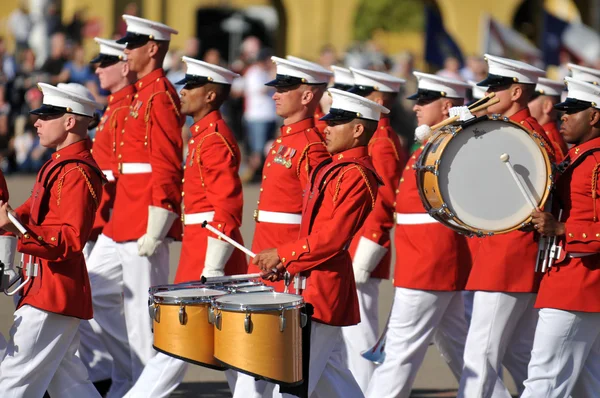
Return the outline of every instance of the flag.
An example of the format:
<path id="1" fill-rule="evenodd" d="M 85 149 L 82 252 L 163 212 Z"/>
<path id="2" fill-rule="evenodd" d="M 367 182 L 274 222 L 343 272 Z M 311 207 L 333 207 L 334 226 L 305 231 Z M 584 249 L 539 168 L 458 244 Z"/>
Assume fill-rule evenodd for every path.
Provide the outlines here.
<path id="1" fill-rule="evenodd" d="M 543 24 L 542 47 L 545 65 L 560 65 L 559 56 L 560 52 L 563 47 L 563 34 L 569 25 L 568 22 L 555 16 L 544 10 L 543 19 Z"/>
<path id="2" fill-rule="evenodd" d="M 532 64 L 538 64 L 542 59 L 542 52 L 538 49 L 524 36 L 520 33 L 506 26 L 495 20 L 488 15 L 483 15 L 484 21 L 482 25 L 484 30 L 483 39 L 483 52 L 490 54 L 513 59 L 524 60 Z"/>
<path id="3" fill-rule="evenodd" d="M 425 6 L 425 25 L 426 29 L 425 40 L 425 61 L 431 65 L 439 68 L 443 67 L 445 59 L 452 56 L 459 60 L 461 68 L 464 64 L 462 53 L 459 47 L 447 31 L 445 30 L 441 16 L 433 7 Z"/>

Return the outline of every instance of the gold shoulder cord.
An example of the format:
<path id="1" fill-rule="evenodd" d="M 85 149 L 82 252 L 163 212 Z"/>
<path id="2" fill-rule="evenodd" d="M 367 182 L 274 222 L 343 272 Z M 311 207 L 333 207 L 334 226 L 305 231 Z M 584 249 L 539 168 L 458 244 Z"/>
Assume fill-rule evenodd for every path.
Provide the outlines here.
<path id="1" fill-rule="evenodd" d="M 333 199 L 334 205 L 336 202 L 338 197 L 341 184 L 341 180 L 344 174 L 349 171 L 355 169 L 359 171 L 363 178 L 366 184 L 372 200 L 372 209 L 375 209 L 375 204 L 376 198 L 373 192 L 372 188 L 364 171 L 361 166 L 355 165 L 342 171 L 338 178 L 334 195 Z"/>
<path id="2" fill-rule="evenodd" d="M 594 167 L 592 171 L 591 186 L 591 191 L 593 202 L 593 220 L 594 222 L 598 221 L 596 207 L 596 200 L 598 196 L 597 190 L 598 174 L 600 170 L 600 165 L 598 162 Z"/>
<path id="3" fill-rule="evenodd" d="M 69 170 L 64 173 L 60 178 L 58 182 L 57 192 L 58 196 L 57 201 L 57 205 L 60 206 L 62 188 L 64 181 L 65 176 L 69 173 L 75 170 L 79 170 L 83 176 L 85 180 L 90 193 L 97 207 L 99 204 L 98 199 L 91 183 L 88 176 L 85 172 L 81 166 L 75 166 Z"/>
<path id="4" fill-rule="evenodd" d="M 311 146 L 316 145 L 321 145 L 325 146 L 326 145 L 322 142 L 312 142 L 307 145 L 302 152 L 298 160 L 297 168 L 296 172 L 298 177 L 300 177 L 301 169 L 301 164 L 304 159 L 308 157 L 308 152 Z M 309 162 L 307 161 L 305 166 L 306 174 L 307 172 L 307 177 L 310 177 L 310 171 Z"/>
<path id="5" fill-rule="evenodd" d="M 209 137 L 213 135 L 217 135 L 224 143 L 228 149 L 234 159 L 236 157 L 231 145 L 223 135 L 216 131 L 215 132 L 208 134 L 201 139 L 196 148 L 196 162 L 198 165 L 202 187 L 206 187 L 205 186 L 202 169 L 202 165 L 200 157 L 200 153 L 201 147 L 204 141 Z"/>
<path id="6" fill-rule="evenodd" d="M 380 137 L 382 138 L 377 138 L 373 140 L 370 142 L 368 147 L 369 151 L 369 156 L 372 156 L 371 146 L 377 141 L 381 140 L 389 142 L 392 147 L 394 151 L 396 161 L 397 160 L 399 160 L 399 156 L 398 151 L 393 140 L 388 137 Z"/>

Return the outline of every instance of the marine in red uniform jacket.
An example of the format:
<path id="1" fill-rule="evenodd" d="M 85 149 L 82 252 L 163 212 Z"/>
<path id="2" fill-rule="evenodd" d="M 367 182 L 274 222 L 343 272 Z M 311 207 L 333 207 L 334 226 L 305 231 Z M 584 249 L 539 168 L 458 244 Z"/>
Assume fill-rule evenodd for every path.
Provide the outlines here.
<path id="1" fill-rule="evenodd" d="M 391 245 L 390 232 L 395 223 L 394 214 L 395 198 L 403 168 L 406 163 L 406 157 L 398 136 L 391 127 L 389 117 L 383 115 L 379 121 L 377 129 L 370 141 L 368 147 L 368 152 L 376 171 L 384 183 L 379 189 L 375 207 L 365 221 L 363 226 L 351 243 L 349 251 L 353 256 L 361 236 L 369 239 L 388 250 L 377 266 L 371 273 L 371 277 L 384 279 L 388 279 L 390 275 L 391 257 Z"/>
<path id="2" fill-rule="evenodd" d="M 96 241 L 99 236 L 107 224 L 110 217 L 114 202 L 116 190 L 116 179 L 118 175 L 117 164 L 117 158 L 120 151 L 120 143 L 121 131 L 124 129 L 125 119 L 129 113 L 129 109 L 135 93 L 135 89 L 133 85 L 129 85 L 108 96 L 108 104 L 96 130 L 96 134 L 93 141 L 92 152 L 94 159 L 105 175 L 108 181 L 103 187 L 102 198 L 98 210 L 90 237 L 90 241 Z M 108 236 L 112 233 L 107 231 Z"/>
<path id="3" fill-rule="evenodd" d="M 308 118 L 295 123 L 281 127 L 281 134 L 272 145 L 267 156 L 263 170 L 263 180 L 261 185 L 257 211 L 255 213 L 256 224 L 252 246 L 252 252 L 257 253 L 268 248 L 277 247 L 282 244 L 298 238 L 301 224 L 280 224 L 260 221 L 260 211 L 277 212 L 295 214 L 300 220 L 302 209 L 302 196 L 310 174 L 317 164 L 330 157 L 312 118 Z M 247 271 L 253 273 L 260 271 L 251 261 Z M 283 291 L 283 282 L 276 282 L 277 291 Z"/>
<path id="4" fill-rule="evenodd" d="M 475 239 L 481 239 L 478 251 L 474 256 L 474 261 L 465 290 L 473 290 L 494 291 L 520 293 L 530 293 L 537 292 L 541 275 L 535 271 L 538 249 L 538 236 L 535 232 L 514 231 L 509 233 L 495 236 Z M 554 162 L 554 151 L 543 129 L 531 115 L 528 109 L 524 108 L 509 118 L 511 120 L 521 124 L 539 136 L 546 143 L 545 147 L 548 151 L 551 161 Z"/>
<path id="5" fill-rule="evenodd" d="M 319 104 L 313 116 L 314 120 L 315 127 L 319 133 L 323 136 L 324 134 L 325 128 L 327 127 L 327 123 L 326 122 L 321 120 L 321 118 L 326 115 L 325 114 L 322 109 L 321 105 Z"/>
<path id="6" fill-rule="evenodd" d="M 559 203 L 563 210 L 564 233 L 561 237 L 563 249 L 562 255 L 543 277 L 536 302 L 536 308 L 553 308 L 570 311 L 600 312 L 600 224 L 599 220 L 600 206 L 600 185 L 598 181 L 600 170 L 600 138 L 595 138 L 571 148 L 566 157 L 568 166 L 558 180 L 556 189 Z"/>
<path id="7" fill-rule="evenodd" d="M 179 214 L 181 201 L 182 155 L 182 144 L 181 129 L 184 120 L 179 111 L 179 98 L 172 84 L 166 79 L 163 69 L 156 69 L 135 83 L 136 93 L 125 120 L 125 126 L 117 135 L 117 140 L 120 150 L 117 167 L 119 175 L 112 217 L 108 223 L 107 236 L 117 242 L 123 242 L 136 240 L 146 233 L 149 206 L 154 206 Z M 178 240 L 181 236 L 181 224 L 176 220 L 167 235 Z"/>
<path id="8" fill-rule="evenodd" d="M 90 286 L 82 250 L 90 235 L 102 190 L 102 181 L 101 172 L 91 155 L 88 140 L 82 140 L 57 151 L 39 172 L 30 198 L 15 211 L 28 233 L 20 237 L 18 243 L 18 251 L 25 254 L 25 263 L 31 262 L 39 264 L 38 276 L 33 278 L 22 290 L 22 297 L 17 307 L 29 305 L 42 310 L 83 319 L 92 319 L 92 306 Z"/>
<path id="9" fill-rule="evenodd" d="M 554 122 L 550 122 L 543 125 L 542 127 L 547 136 L 551 143 L 554 150 L 555 157 L 555 161 L 558 163 L 563 161 L 568 151 L 568 148 L 557 127 L 557 124 Z"/>
<path id="10" fill-rule="evenodd" d="M 185 215 L 209 212 L 214 212 L 213 220 L 210 224 L 243 245 L 243 240 L 239 230 L 242 220 L 243 198 L 242 185 L 238 174 L 241 156 L 239 148 L 232 133 L 218 111 L 213 111 L 196 123 L 191 127 L 192 137 L 189 142 L 187 159 L 185 165 L 183 185 L 184 190 L 183 205 L 184 233 L 180 260 L 175 279 L 176 283 L 199 279 L 204 268 L 208 237 L 217 238 L 199 223 L 187 225 L 185 221 Z M 245 273 L 247 266 L 245 254 L 238 250 L 234 250 L 226 264 L 224 270 L 226 275 L 241 274 Z"/>

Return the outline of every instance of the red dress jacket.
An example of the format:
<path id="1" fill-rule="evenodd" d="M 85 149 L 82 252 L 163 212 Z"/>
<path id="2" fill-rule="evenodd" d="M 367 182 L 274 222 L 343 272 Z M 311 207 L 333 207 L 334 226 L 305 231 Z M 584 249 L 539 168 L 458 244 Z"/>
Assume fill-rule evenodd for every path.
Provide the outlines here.
<path id="1" fill-rule="evenodd" d="M 542 127 L 546 134 L 548 138 L 551 142 L 554 150 L 556 163 L 563 161 L 568 151 L 567 145 L 559 131 L 555 122 L 551 122 L 543 125 Z"/>
<path id="2" fill-rule="evenodd" d="M 405 152 L 396 133 L 391 129 L 389 117 L 381 117 L 376 131 L 368 145 L 368 151 L 376 171 L 383 182 L 383 186 L 379 187 L 375 208 L 368 216 L 359 232 L 353 240 L 349 250 L 353 258 L 361 236 L 369 239 L 388 250 L 378 265 L 370 275 L 375 278 L 388 279 L 390 275 L 391 257 L 391 248 L 390 231 L 395 225 L 394 215 L 396 194 L 403 168 L 407 161 Z"/>
<path id="3" fill-rule="evenodd" d="M 600 137 L 570 149 L 567 155 L 570 165 L 557 181 L 557 194 L 563 210 L 562 219 L 565 224 L 565 236 L 561 238 L 566 255 L 562 261 L 557 261 L 543 277 L 536 302 L 536 308 L 552 308 L 571 311 L 600 312 L 600 186 L 598 179 L 600 168 Z"/>
<path id="4" fill-rule="evenodd" d="M 314 123 L 315 127 L 322 137 L 325 133 L 325 129 L 327 126 L 327 122 L 325 121 L 320 120 L 325 114 L 322 109 L 320 104 L 319 104 L 315 112 L 313 117 L 314 119 Z"/>
<path id="5" fill-rule="evenodd" d="M 397 224 L 395 231 L 395 243 L 396 257 L 394 279 L 394 285 L 398 287 L 423 290 L 448 291 L 455 291 L 462 290 L 465 286 L 471 265 L 471 259 L 466 237 L 455 232 L 431 218 L 429 222 L 410 224 Z M 413 153 L 404 168 L 396 198 L 396 213 L 400 215 L 414 215 L 423 219 L 427 219 L 427 214 L 421 200 L 417 186 L 416 172 L 413 168 L 424 147 L 422 146 Z"/>
<path id="6" fill-rule="evenodd" d="M 108 224 L 108 236 L 117 242 L 123 242 L 136 240 L 146 233 L 149 206 L 161 207 L 180 215 L 182 167 L 182 127 L 184 119 L 179 112 L 180 106 L 179 98 L 173 86 L 166 78 L 162 69 L 156 69 L 135 83 L 136 92 L 119 139 L 120 152 L 117 156 L 118 160 L 119 175 L 112 217 Z M 122 174 L 123 163 L 134 163 L 151 164 L 152 173 Z M 181 223 L 177 219 L 169 232 L 170 238 L 181 239 Z"/>
<path id="7" fill-rule="evenodd" d="M 243 240 L 239 230 L 242 220 L 243 199 L 242 184 L 238 174 L 241 156 L 240 151 L 233 134 L 218 111 L 213 111 L 200 120 L 191 127 L 192 136 L 188 146 L 188 154 L 184 168 L 182 217 L 185 221 L 185 214 L 214 212 L 214 219 L 209 224 L 242 244 Z M 218 238 L 200 224 L 185 225 L 180 260 L 175 279 L 175 283 L 197 280 L 201 277 L 203 271 L 208 237 Z M 244 253 L 235 249 L 225 267 L 225 275 L 244 274 L 247 268 L 247 261 Z"/>
<path id="8" fill-rule="evenodd" d="M 306 289 L 301 292 L 304 300 L 314 306 L 313 320 L 335 326 L 349 326 L 360 322 L 359 307 L 350 254 L 346 248 L 375 205 L 379 180 L 368 155 L 367 147 L 361 146 L 333 155 L 333 159 L 318 166 L 305 192 L 300 237 L 277 248 L 280 260 L 292 276 L 299 273 L 306 278 Z"/>
<path id="9" fill-rule="evenodd" d="M 502 292 L 525 293 L 537 292 L 541 275 L 535 271 L 538 249 L 539 236 L 533 232 L 514 231 L 509 233 L 490 237 L 471 239 L 481 239 L 478 252 L 474 254 L 474 261 L 465 290 L 476 290 Z M 544 142 L 552 162 L 556 161 L 554 151 L 543 129 L 530 114 L 528 108 L 523 109 L 509 118 L 539 135 Z"/>
<path id="10" fill-rule="evenodd" d="M 104 173 L 108 181 L 103 188 L 102 197 L 91 234 L 90 241 L 96 241 L 98 237 L 103 231 L 109 220 L 114 203 L 116 188 L 116 179 L 118 175 L 117 164 L 117 157 L 120 152 L 121 132 L 124 128 L 124 120 L 129 113 L 129 109 L 135 93 L 135 89 L 134 85 L 129 85 L 114 93 L 108 97 L 108 104 L 97 128 L 91 152 L 96 162 Z M 110 235 L 113 233 L 106 231 Z"/>
<path id="11" fill-rule="evenodd" d="M 82 249 L 89 238 L 102 191 L 103 177 L 90 152 L 88 140 L 83 140 L 56 151 L 39 172 L 30 198 L 22 205 L 15 210 L 28 233 L 18 238 L 17 251 L 26 254 L 25 263 L 31 262 L 39 264 L 38 274 L 24 287 L 18 307 L 27 305 L 53 313 L 85 319 L 92 319 L 92 303 L 90 286 Z"/>
<path id="12" fill-rule="evenodd" d="M 6 181 L 4 175 L 0 169 L 0 200 L 1 200 L 6 203 L 9 202 L 9 193 Z M 6 231 L 0 229 L 0 236 L 14 236 L 14 234 L 10 232 Z"/>
<path id="13" fill-rule="evenodd" d="M 308 182 L 309 176 L 314 167 L 330 156 L 319 133 L 315 128 L 313 118 L 308 118 L 298 122 L 281 127 L 281 135 L 272 145 L 265 161 L 263 169 L 263 180 L 261 185 L 259 199 L 257 203 L 259 211 L 279 212 L 296 214 L 300 215 L 302 211 L 302 198 L 303 192 Z M 266 249 L 277 247 L 284 243 L 298 239 L 300 228 L 300 224 L 280 224 L 256 221 L 252 247 L 252 252 L 257 253 Z M 249 262 L 248 273 L 255 273 L 260 272 L 259 268 Z M 275 285 L 277 291 L 283 291 L 283 283 L 278 281 Z"/>

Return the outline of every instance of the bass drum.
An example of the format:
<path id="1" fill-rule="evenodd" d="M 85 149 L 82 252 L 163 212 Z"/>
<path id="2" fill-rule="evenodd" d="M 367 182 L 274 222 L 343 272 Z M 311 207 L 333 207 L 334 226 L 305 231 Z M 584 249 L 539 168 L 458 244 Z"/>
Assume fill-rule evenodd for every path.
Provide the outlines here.
<path id="1" fill-rule="evenodd" d="M 451 126 L 438 131 L 428 142 L 416 164 L 418 188 L 425 208 L 436 220 L 460 233 L 481 236 L 507 233 L 525 226 L 531 219 L 532 207 L 524 197 L 506 165 L 501 159 L 502 154 L 509 154 L 510 160 L 519 179 L 528 188 L 539 208 L 543 208 L 553 184 L 551 163 L 543 142 L 537 134 L 508 119 L 495 115 L 491 117 L 484 116 L 459 126 Z"/>

